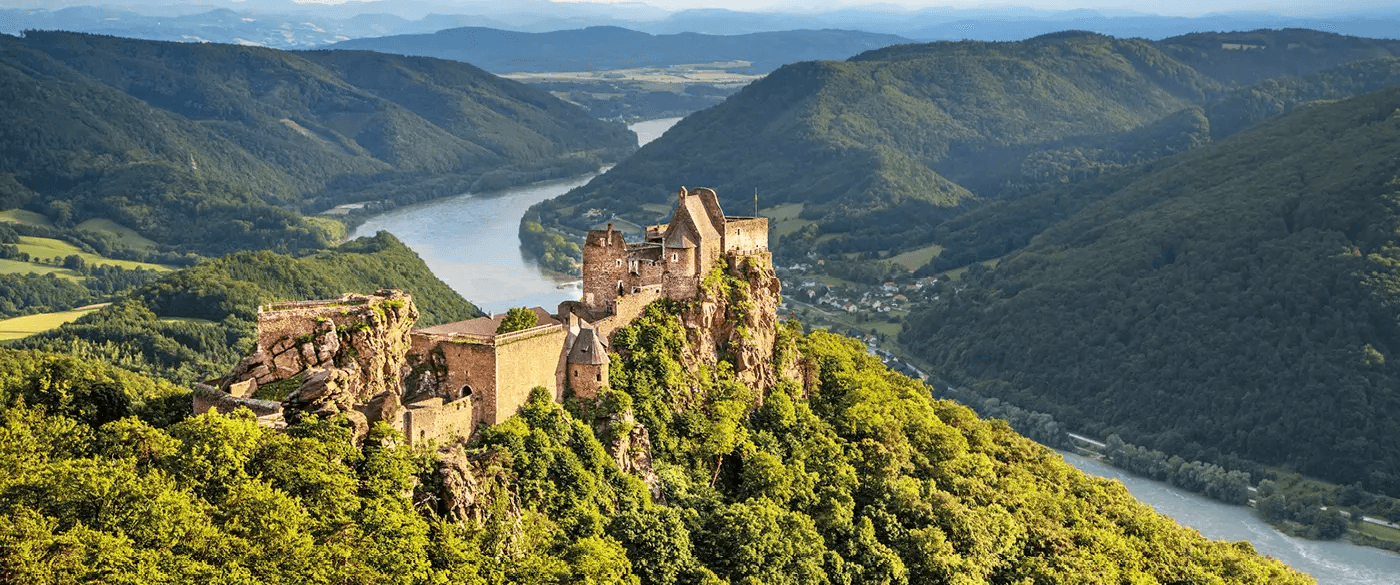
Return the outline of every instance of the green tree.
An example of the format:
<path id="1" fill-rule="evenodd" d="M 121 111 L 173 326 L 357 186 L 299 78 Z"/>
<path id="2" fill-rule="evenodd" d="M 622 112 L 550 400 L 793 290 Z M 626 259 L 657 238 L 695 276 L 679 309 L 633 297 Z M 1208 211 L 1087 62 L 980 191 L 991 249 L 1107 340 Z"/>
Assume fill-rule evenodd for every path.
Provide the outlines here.
<path id="1" fill-rule="evenodd" d="M 500 334 L 523 330 L 535 327 L 538 323 L 538 316 L 533 310 L 523 307 L 509 309 L 505 317 L 497 328 L 496 333 Z"/>

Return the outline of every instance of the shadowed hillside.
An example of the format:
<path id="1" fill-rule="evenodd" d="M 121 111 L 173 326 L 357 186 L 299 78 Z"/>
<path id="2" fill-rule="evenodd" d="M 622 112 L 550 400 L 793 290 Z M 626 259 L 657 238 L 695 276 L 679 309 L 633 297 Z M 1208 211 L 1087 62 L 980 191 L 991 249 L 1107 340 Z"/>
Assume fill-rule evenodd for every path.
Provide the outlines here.
<path id="1" fill-rule="evenodd" d="M 91 218 L 113 219 L 158 242 L 207 253 L 246 248 L 294 249 L 326 245 L 328 235 L 299 217 L 298 212 L 318 212 L 342 203 L 363 202 L 372 210 L 470 190 L 492 190 L 528 181 L 590 171 L 631 151 L 635 138 L 621 125 L 605 123 L 552 96 L 461 63 L 367 53 L 294 53 L 250 47 L 145 41 L 77 34 L 28 32 L 22 39 L 0 37 L 0 85 L 9 97 L 0 106 L 7 123 L 0 130 L 0 202 L 46 213 L 62 227 Z"/>
<path id="2" fill-rule="evenodd" d="M 1400 381 L 1392 355 L 1400 346 L 1396 315 L 1400 260 L 1400 89 L 1390 89 L 1339 102 L 1312 105 L 1208 147 L 1160 161 L 1147 171 L 1099 185 L 1100 193 L 990 269 L 968 270 L 961 281 L 942 285 L 938 299 L 912 314 L 900 339 L 952 378 L 1095 434 L 1117 433 L 1129 441 L 1190 459 L 1235 456 L 1292 468 L 1345 484 L 1359 481 L 1372 491 L 1400 495 L 1400 433 Z"/>

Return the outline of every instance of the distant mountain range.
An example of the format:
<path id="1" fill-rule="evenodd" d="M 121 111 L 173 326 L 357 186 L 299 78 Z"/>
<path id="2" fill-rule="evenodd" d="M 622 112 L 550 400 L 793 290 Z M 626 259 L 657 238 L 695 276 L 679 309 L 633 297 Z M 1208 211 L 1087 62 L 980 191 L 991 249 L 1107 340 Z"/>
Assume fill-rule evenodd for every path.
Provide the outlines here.
<path id="1" fill-rule="evenodd" d="M 1339 11 L 1311 16 L 1288 16 L 1267 12 L 1217 13 L 1196 17 L 1169 17 L 1150 14 L 1080 10 L 1055 12 L 1023 8 L 973 9 L 930 8 L 918 11 L 869 7 L 798 13 L 704 9 L 671 11 L 636 3 L 551 2 L 540 0 L 501 2 L 348 2 L 336 5 L 257 0 L 208 0 L 173 4 L 162 1 L 122 0 L 47 1 L 15 0 L 0 10 L 0 33 L 16 34 L 27 29 L 80 31 L 159 40 L 237 43 L 283 48 L 311 48 L 356 38 L 428 33 L 462 27 L 489 28 L 536 33 L 610 25 L 660 35 L 691 33 L 730 35 L 804 29 L 843 29 L 895 35 L 918 40 L 1018 40 L 1066 29 L 1086 30 L 1121 37 L 1159 39 L 1200 31 L 1234 31 L 1264 28 L 1306 28 L 1356 36 L 1394 38 L 1400 34 L 1400 10 L 1380 8 L 1363 11 Z"/>
<path id="2" fill-rule="evenodd" d="M 525 33 L 478 27 L 448 29 L 431 34 L 403 35 L 348 40 L 331 45 L 330 49 L 357 49 L 407 55 L 427 56 L 466 62 L 497 73 L 526 72 L 586 71 L 748 60 L 753 65 L 726 69 L 748 73 L 765 73 L 787 63 L 814 60 L 844 59 L 869 50 L 913 41 L 899 36 L 843 30 L 797 30 L 724 36 L 693 33 L 657 35 L 609 26 L 541 33 Z"/>

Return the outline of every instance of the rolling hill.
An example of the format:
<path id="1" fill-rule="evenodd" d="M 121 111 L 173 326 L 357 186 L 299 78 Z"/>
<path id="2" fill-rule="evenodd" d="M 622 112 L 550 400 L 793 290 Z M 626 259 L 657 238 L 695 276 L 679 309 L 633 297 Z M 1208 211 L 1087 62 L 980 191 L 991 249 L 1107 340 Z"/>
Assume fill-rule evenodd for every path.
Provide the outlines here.
<path id="1" fill-rule="evenodd" d="M 548 94 L 457 62 L 353 52 L 292 53 L 254 47 L 146 41 L 69 33 L 29 32 L 22 38 L 0 37 L 0 85 L 8 97 L 0 106 L 7 123 L 0 131 L 0 205 L 41 210 L 63 227 L 92 218 L 112 219 L 155 241 L 205 253 L 254 248 L 292 249 L 325 246 L 328 235 L 299 216 L 349 202 L 365 202 L 370 210 L 470 190 L 490 190 L 529 181 L 592 170 L 633 150 L 636 138 L 621 125 L 602 122 Z"/>
<path id="2" fill-rule="evenodd" d="M 640 207 L 685 183 L 715 186 L 728 208 L 748 209 L 756 189 L 763 206 L 803 203 L 802 218 L 815 224 L 780 242 L 779 257 L 796 260 L 814 249 L 822 253 L 891 254 L 932 244 L 937 225 L 993 200 L 1016 198 L 1132 167 L 1205 144 L 1311 99 L 1338 99 L 1383 86 L 1394 67 L 1349 65 L 1365 58 L 1378 62 L 1400 55 L 1400 41 L 1361 39 L 1311 31 L 1289 30 L 1185 36 L 1153 42 L 1070 31 L 1012 43 L 951 42 L 896 46 L 870 51 L 846 61 L 803 62 L 782 67 L 714 107 L 694 114 L 612 170 L 559 199 L 539 205 L 534 221 L 576 229 L 591 227 L 584 213 L 597 208 L 644 226 L 659 215 Z M 1321 75 L 1332 70 L 1325 84 L 1310 86 L 1291 77 L 1258 81 L 1269 75 Z"/>
<path id="3" fill-rule="evenodd" d="M 659 210 L 642 208 L 682 184 L 716 186 L 728 210 L 748 210 L 756 188 L 763 206 L 799 206 L 806 226 L 780 238 L 776 261 L 853 258 L 861 262 L 937 243 L 943 249 L 922 271 L 923 275 L 967 267 L 963 282 L 944 282 L 926 306 L 914 308 L 899 341 L 953 381 L 1100 436 L 1116 433 L 1128 441 L 1191 459 L 1282 465 L 1342 483 L 1362 482 L 1373 491 L 1400 495 L 1396 385 L 1389 354 L 1398 345 L 1390 259 L 1395 216 L 1385 202 L 1396 174 L 1394 98 L 1400 82 L 1400 43 L 1291 30 L 1201 35 L 1151 42 L 1069 32 L 1013 43 L 943 43 L 889 47 L 842 62 L 800 63 L 783 67 L 712 109 L 694 114 L 606 174 L 554 201 L 541 203 L 527 220 L 582 230 L 598 220 L 580 215 L 595 208 L 642 225 L 654 222 Z M 995 270 L 975 263 L 1001 259 Z"/>
<path id="4" fill-rule="evenodd" d="M 1400 346 L 1396 307 L 1400 296 L 1400 88 L 1394 87 L 1345 100 L 1313 104 L 1214 144 L 1158 161 L 1146 169 L 1098 186 L 1093 195 L 1040 232 L 989 270 L 977 266 L 956 283 L 945 283 L 934 301 L 911 314 L 899 339 L 954 380 L 1101 436 L 1116 432 L 1126 440 L 1190 459 L 1220 460 L 1235 457 L 1286 467 L 1344 484 L 1360 482 L 1369 490 L 1400 496 L 1400 372 L 1391 356 Z M 996 214 L 989 214 L 968 229 L 994 229 Z"/>

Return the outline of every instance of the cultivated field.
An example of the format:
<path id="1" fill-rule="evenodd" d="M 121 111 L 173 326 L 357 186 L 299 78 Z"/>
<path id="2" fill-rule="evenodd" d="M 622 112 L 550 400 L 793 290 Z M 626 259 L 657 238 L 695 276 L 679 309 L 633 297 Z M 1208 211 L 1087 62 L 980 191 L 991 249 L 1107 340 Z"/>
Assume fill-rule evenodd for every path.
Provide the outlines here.
<path id="1" fill-rule="evenodd" d="M 9 340 L 22 338 L 37 333 L 56 328 L 64 324 L 75 320 L 87 314 L 98 310 L 107 304 L 104 303 L 61 312 L 30 315 L 8 319 L 0 320 L 0 340 Z"/>

